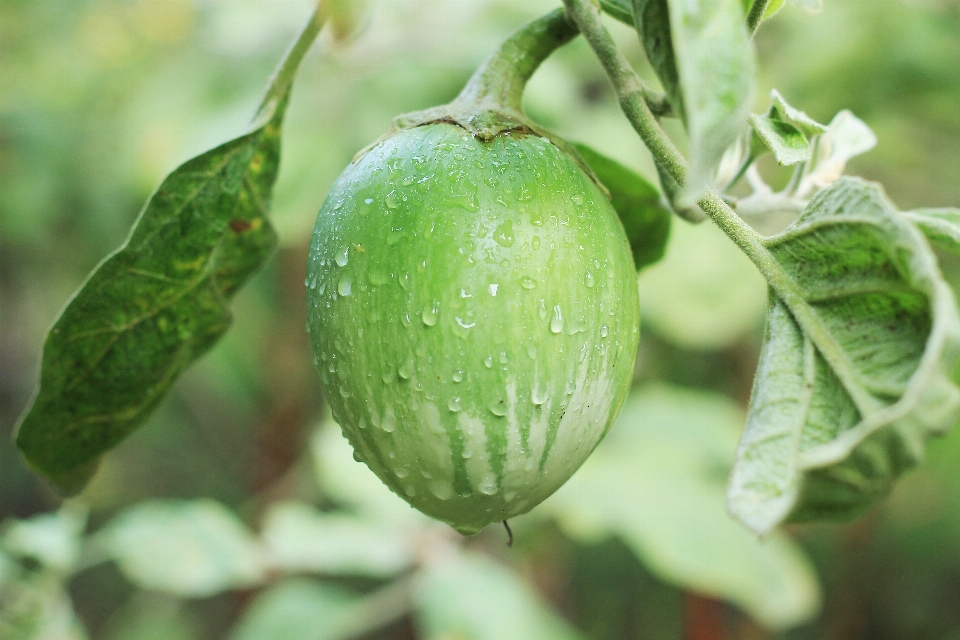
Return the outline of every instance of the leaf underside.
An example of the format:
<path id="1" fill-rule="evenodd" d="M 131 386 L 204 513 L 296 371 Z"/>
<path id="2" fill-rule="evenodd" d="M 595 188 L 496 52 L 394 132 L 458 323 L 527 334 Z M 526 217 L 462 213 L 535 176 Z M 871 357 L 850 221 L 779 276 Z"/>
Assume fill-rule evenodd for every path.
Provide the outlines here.
<path id="1" fill-rule="evenodd" d="M 904 213 L 904 215 L 920 228 L 927 237 L 935 246 L 955 254 L 960 253 L 960 209 L 954 208 L 933 208 L 931 209 L 920 209 Z"/>
<path id="2" fill-rule="evenodd" d="M 951 427 L 960 412 L 960 391 L 948 375 L 960 348 L 960 328 L 954 296 L 940 274 L 935 256 L 923 236 L 886 198 L 879 185 L 845 177 L 817 195 L 790 229 L 766 241 L 767 247 L 798 286 L 814 320 L 800 323 L 784 301 L 772 293 L 764 342 L 747 419 L 727 493 L 730 512 L 761 535 L 783 521 L 848 518 L 857 515 L 885 493 L 894 480 L 923 457 L 926 439 Z"/>
<path id="3" fill-rule="evenodd" d="M 284 98 L 268 122 L 248 133 L 186 162 L 168 176 L 146 205 L 125 244 L 97 267 L 64 309 L 45 340 L 38 391 L 18 427 L 16 441 L 27 461 L 67 494 L 80 491 L 95 471 L 100 455 L 117 444 L 146 419 L 184 369 L 218 341 L 231 323 L 230 298 L 268 259 L 276 243 L 276 234 L 266 216 L 278 169 Z"/>

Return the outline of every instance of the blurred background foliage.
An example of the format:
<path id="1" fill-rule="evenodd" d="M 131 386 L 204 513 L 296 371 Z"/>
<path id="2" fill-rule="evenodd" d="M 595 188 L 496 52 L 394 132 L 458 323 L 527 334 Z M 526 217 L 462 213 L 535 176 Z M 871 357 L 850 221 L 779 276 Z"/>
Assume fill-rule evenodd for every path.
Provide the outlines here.
<path id="1" fill-rule="evenodd" d="M 325 35 L 305 63 L 289 109 L 274 212 L 282 247 L 262 274 L 236 298 L 236 324 L 221 344 L 187 373 L 148 423 L 108 456 L 90 488 L 65 506 L 21 461 L 11 443 L 12 426 L 32 393 L 44 331 L 90 269 L 121 242 L 150 191 L 180 162 L 242 131 L 277 60 L 312 8 L 308 0 L 4 0 L 0 5 L 0 536 L 0 638 L 137 640 L 390 638 L 467 639 L 783 638 L 959 640 L 960 629 L 960 429 L 930 445 L 928 463 L 905 478 L 886 501 L 853 524 L 792 527 L 760 543 L 724 514 L 723 489 L 751 385 L 762 328 L 766 288 L 751 266 L 713 227 L 676 222 L 666 259 L 640 275 L 644 322 L 635 391 L 608 438 L 570 483 L 535 511 L 514 521 L 515 545 L 507 549 L 505 531 L 492 527 L 469 541 L 412 511 L 352 458 L 325 411 L 304 330 L 303 278 L 308 236 L 326 190 L 355 152 L 384 133 L 394 115 L 450 100 L 479 62 L 517 25 L 558 5 L 552 0 L 381 0 L 354 4 L 361 29 L 343 41 Z M 756 38 L 762 67 L 757 112 L 771 87 L 821 122 L 848 107 L 876 131 L 880 145 L 852 163 L 849 172 L 881 181 L 900 208 L 960 205 L 960 0 L 826 0 L 824 13 L 812 17 L 788 5 Z M 549 59 L 528 87 L 526 105 L 534 119 L 654 177 L 651 161 L 622 116 L 593 56 L 579 40 Z M 649 79 L 635 37 L 625 27 L 610 23 L 619 43 Z M 944 270 L 960 285 L 960 261 L 944 256 Z"/>

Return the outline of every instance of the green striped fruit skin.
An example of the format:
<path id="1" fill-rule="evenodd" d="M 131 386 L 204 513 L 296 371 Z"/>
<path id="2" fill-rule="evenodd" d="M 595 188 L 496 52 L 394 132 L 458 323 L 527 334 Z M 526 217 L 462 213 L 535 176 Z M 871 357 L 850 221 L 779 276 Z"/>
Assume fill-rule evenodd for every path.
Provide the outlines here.
<path id="1" fill-rule="evenodd" d="M 432 124 L 405 130 L 379 143 L 348 167 L 333 186 L 316 221 L 307 269 L 308 327 L 326 398 L 356 454 L 394 492 L 422 512 L 471 535 L 491 523 L 525 513 L 561 487 L 597 445 L 618 412 L 632 379 L 639 333 L 639 314 L 635 271 L 626 237 L 614 210 L 592 180 L 560 149 L 540 136 L 510 133 L 484 143 L 456 125 Z"/>

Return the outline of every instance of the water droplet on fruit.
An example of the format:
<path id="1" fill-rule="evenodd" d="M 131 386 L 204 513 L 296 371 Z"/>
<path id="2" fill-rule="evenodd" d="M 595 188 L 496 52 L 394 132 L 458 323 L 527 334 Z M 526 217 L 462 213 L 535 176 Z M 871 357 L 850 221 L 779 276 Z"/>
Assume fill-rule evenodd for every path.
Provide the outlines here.
<path id="1" fill-rule="evenodd" d="M 508 356 L 506 352 L 502 350 L 499 356 L 499 360 L 501 364 L 507 364 L 508 360 Z"/>
<path id="2" fill-rule="evenodd" d="M 587 287 L 590 288 L 594 287 L 595 282 L 593 274 L 588 270 L 585 275 L 584 282 Z"/>
<path id="3" fill-rule="evenodd" d="M 451 397 L 448 403 L 448 409 L 452 412 L 458 412 L 462 409 L 460 397 Z"/>
<path id="4" fill-rule="evenodd" d="M 570 195 L 570 199 L 575 205 L 579 205 L 578 206 L 583 204 L 583 198 L 581 194 L 577 193 Z"/>
<path id="5" fill-rule="evenodd" d="M 561 310 L 560 305 L 556 305 L 554 308 L 554 315 L 550 322 L 550 329 L 552 333 L 559 334 L 563 330 L 564 324 L 564 319 Z"/>
<path id="6" fill-rule="evenodd" d="M 507 412 L 506 407 L 506 402 L 502 399 L 496 399 L 488 405 L 489 410 L 496 416 L 501 417 L 505 416 Z"/>
<path id="7" fill-rule="evenodd" d="M 416 491 L 413 485 L 409 485 L 405 487 L 405 491 L 406 495 L 410 497 L 414 497 L 416 495 Z"/>
<path id="8" fill-rule="evenodd" d="M 531 360 L 535 360 L 537 355 L 537 348 L 535 342 L 529 342 L 526 347 L 526 352 L 528 356 Z"/>
<path id="9" fill-rule="evenodd" d="M 506 220 L 498 226 L 493 235 L 495 241 L 503 247 L 508 248 L 514 244 L 515 239 L 514 235 L 513 224 L 511 220 Z"/>
<path id="10" fill-rule="evenodd" d="M 336 262 L 340 267 L 344 267 L 347 265 L 349 257 L 349 247 L 345 247 L 339 251 L 336 257 Z"/>
<path id="11" fill-rule="evenodd" d="M 385 198 L 385 203 L 388 208 L 393 209 L 397 208 L 399 205 L 399 198 L 395 190 L 388 192 Z"/>
<path id="12" fill-rule="evenodd" d="M 426 326 L 431 327 L 436 325 L 438 321 L 439 309 L 439 301 L 433 301 L 432 303 L 424 308 L 421 314 L 422 321 Z"/>
<path id="13" fill-rule="evenodd" d="M 484 364 L 487 368 L 491 368 L 493 364 L 493 357 L 494 356 L 490 355 L 484 359 Z"/>
<path id="14" fill-rule="evenodd" d="M 532 278 L 528 276 L 523 276 L 520 281 L 521 287 L 525 289 L 530 290 L 536 287 L 536 281 Z"/>
<path id="15" fill-rule="evenodd" d="M 350 296 L 352 289 L 352 278 L 350 274 L 346 273 L 341 275 L 340 280 L 338 284 L 338 291 L 339 295 L 344 296 Z"/>
<path id="16" fill-rule="evenodd" d="M 574 392 L 576 388 L 576 383 L 573 381 L 568 381 L 566 384 L 565 391 L 567 395 L 572 395 Z"/>
<path id="17" fill-rule="evenodd" d="M 397 426 L 396 417 L 392 410 L 388 409 L 382 420 L 381 428 L 387 433 L 391 433 L 395 431 Z"/>
<path id="18" fill-rule="evenodd" d="M 369 205 L 373 203 L 375 201 L 371 198 L 366 198 L 364 201 L 365 204 Z"/>
<path id="19" fill-rule="evenodd" d="M 463 370 L 457 370 L 452 374 L 452 379 L 455 383 L 459 383 L 463 380 L 464 374 Z"/>
<path id="20" fill-rule="evenodd" d="M 600 334 L 602 338 L 604 338 L 608 336 L 609 330 L 607 325 L 606 324 L 602 324 L 600 328 Z"/>
<path id="21" fill-rule="evenodd" d="M 531 242 L 532 248 L 534 251 L 539 250 L 541 243 L 540 237 L 538 236 L 534 236 Z"/>
<path id="22" fill-rule="evenodd" d="M 548 393 L 542 381 L 538 380 L 531 393 L 531 401 L 536 405 L 543 405 L 548 398 Z"/>
<path id="23" fill-rule="evenodd" d="M 409 380 L 412 375 L 414 366 L 413 357 L 409 357 L 398 369 L 398 375 L 405 380 Z"/>
<path id="24" fill-rule="evenodd" d="M 492 479 L 485 479 L 485 481 L 480 484 L 478 488 L 479 488 L 480 492 L 486 495 L 494 495 L 497 491 L 496 482 Z"/>
<path id="25" fill-rule="evenodd" d="M 448 483 L 441 480 L 438 480 L 430 483 L 430 490 L 439 500 L 446 500 L 452 498 L 454 494 L 452 486 Z"/>

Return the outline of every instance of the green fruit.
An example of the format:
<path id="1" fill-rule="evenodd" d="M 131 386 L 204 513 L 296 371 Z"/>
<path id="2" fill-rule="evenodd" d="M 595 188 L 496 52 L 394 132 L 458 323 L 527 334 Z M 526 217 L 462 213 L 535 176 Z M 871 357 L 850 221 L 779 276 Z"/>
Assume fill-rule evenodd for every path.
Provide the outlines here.
<path id="1" fill-rule="evenodd" d="M 599 442 L 618 411 L 631 383 L 638 339 L 639 316 L 635 269 L 623 228 L 604 194 L 573 160 L 545 138 L 513 131 L 483 142 L 456 125 L 432 124 L 404 130 L 378 143 L 348 167 L 333 186 L 319 214 L 310 250 L 307 277 L 308 326 L 326 398 L 356 453 L 394 492 L 423 512 L 471 535 L 488 524 L 527 512 L 565 483 Z"/>

